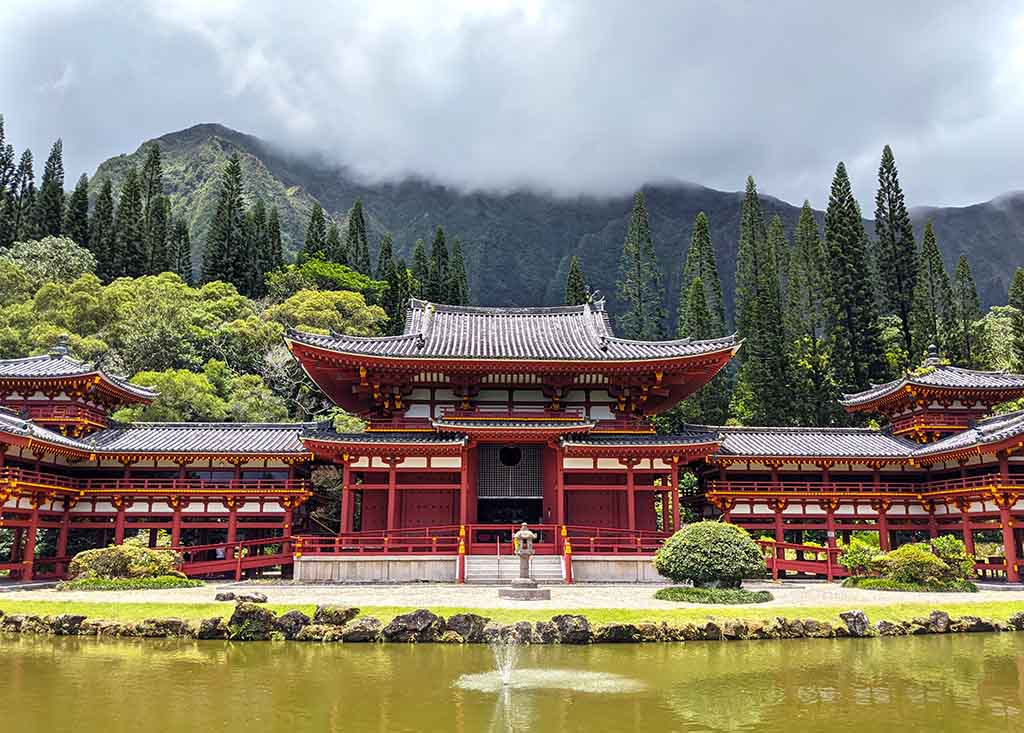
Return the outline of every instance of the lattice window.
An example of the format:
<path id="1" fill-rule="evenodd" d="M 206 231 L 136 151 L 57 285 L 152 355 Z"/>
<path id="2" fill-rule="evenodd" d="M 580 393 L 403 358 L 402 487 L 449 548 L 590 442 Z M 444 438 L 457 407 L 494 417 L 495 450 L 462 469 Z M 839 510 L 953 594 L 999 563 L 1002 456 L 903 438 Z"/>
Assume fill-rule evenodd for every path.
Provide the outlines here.
<path id="1" fill-rule="evenodd" d="M 483 499 L 515 498 L 528 499 L 543 499 L 543 477 L 542 448 L 538 446 L 513 446 L 483 445 L 478 450 L 479 463 L 477 497 Z"/>

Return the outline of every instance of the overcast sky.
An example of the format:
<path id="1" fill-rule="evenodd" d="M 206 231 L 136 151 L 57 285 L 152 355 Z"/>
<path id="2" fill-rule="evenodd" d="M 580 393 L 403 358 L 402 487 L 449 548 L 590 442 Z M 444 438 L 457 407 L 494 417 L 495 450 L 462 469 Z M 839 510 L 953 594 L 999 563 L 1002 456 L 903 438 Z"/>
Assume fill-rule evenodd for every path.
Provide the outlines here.
<path id="1" fill-rule="evenodd" d="M 468 0 L 446 3 L 371 0 L 333 3 L 188 0 L 113 2 L 7 0 L 0 18 L 0 103 L 10 142 L 34 150 L 38 172 L 52 140 L 62 135 L 69 182 L 110 155 L 133 150 L 145 139 L 202 122 L 216 122 L 297 148 L 319 150 L 369 176 L 386 178 L 415 173 L 469 188 L 539 187 L 565 194 L 626 192 L 643 182 L 677 178 L 727 190 L 741 189 L 746 174 L 754 174 L 762 191 L 795 202 L 825 203 L 836 160 L 845 160 L 866 213 L 872 212 L 877 161 L 883 143 L 892 144 L 910 204 L 956 205 L 978 202 L 1024 186 L 1024 4 L 1006 2 L 720 2 L 573 0 Z"/>

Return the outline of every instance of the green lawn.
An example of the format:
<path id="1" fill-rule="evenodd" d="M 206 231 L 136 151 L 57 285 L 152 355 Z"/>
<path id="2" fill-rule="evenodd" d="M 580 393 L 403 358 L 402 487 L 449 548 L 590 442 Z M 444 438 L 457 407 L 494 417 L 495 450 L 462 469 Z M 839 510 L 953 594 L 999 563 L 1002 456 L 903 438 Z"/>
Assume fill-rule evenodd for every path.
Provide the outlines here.
<path id="1" fill-rule="evenodd" d="M 839 623 L 838 614 L 847 607 L 755 607 L 754 606 L 686 608 L 667 610 L 592 609 L 535 610 L 436 607 L 429 609 L 445 617 L 458 613 L 472 612 L 503 622 L 547 620 L 560 613 L 581 613 L 593 623 L 611 623 L 666 622 L 678 624 L 704 621 L 711 617 L 719 618 L 770 619 L 781 616 Z M 8 614 L 58 615 L 64 613 L 85 615 L 90 618 L 118 621 L 139 621 L 149 618 L 173 617 L 191 620 L 230 615 L 234 605 L 229 603 L 186 604 L 152 603 L 113 603 L 45 601 L 5 601 L 0 597 L 0 610 Z M 863 610 L 873 622 L 881 619 L 900 621 L 926 615 L 937 607 L 953 616 L 972 615 L 1004 621 L 1016 612 L 1024 612 L 1024 601 L 996 601 L 992 602 L 937 604 L 906 604 L 875 606 L 865 604 L 849 606 Z M 415 610 L 411 607 L 392 607 L 362 606 L 362 613 L 387 621 L 396 615 Z M 296 609 L 311 616 L 316 607 L 308 605 L 295 606 L 268 604 L 267 607 L 279 613 Z"/>

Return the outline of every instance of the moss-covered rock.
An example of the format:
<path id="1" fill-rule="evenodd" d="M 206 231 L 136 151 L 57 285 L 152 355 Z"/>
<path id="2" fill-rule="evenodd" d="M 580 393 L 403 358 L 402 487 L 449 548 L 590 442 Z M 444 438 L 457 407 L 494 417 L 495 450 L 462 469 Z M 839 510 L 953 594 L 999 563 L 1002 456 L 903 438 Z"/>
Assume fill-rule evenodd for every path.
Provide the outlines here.
<path id="1" fill-rule="evenodd" d="M 231 639 L 242 641 L 261 641 L 271 639 L 275 629 L 276 616 L 273 612 L 256 604 L 244 603 L 238 603 L 228 622 Z"/>

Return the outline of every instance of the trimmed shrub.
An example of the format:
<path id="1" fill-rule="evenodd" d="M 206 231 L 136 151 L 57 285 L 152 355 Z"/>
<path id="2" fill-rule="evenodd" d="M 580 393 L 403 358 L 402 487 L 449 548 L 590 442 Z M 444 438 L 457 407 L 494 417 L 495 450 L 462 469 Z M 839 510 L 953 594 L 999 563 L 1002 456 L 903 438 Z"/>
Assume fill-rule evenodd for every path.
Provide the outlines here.
<path id="1" fill-rule="evenodd" d="M 181 563 L 181 557 L 173 551 L 152 549 L 131 543 L 80 552 L 72 560 L 69 566 L 69 581 L 88 578 L 102 578 L 106 579 L 175 576 L 185 578 L 177 569 Z"/>
<path id="2" fill-rule="evenodd" d="M 977 592 L 978 588 L 974 583 L 967 581 L 941 582 L 931 583 L 913 583 L 901 582 L 885 578 L 857 577 L 850 577 L 843 581 L 843 587 L 873 590 L 911 592 Z"/>
<path id="3" fill-rule="evenodd" d="M 900 583 L 928 585 L 941 583 L 949 576 L 950 568 L 943 560 L 933 553 L 928 545 L 920 544 L 906 544 L 886 554 L 881 562 L 884 576 L 888 579 Z"/>
<path id="4" fill-rule="evenodd" d="M 944 535 L 932 539 L 930 543 L 932 551 L 949 567 L 948 571 L 943 579 L 947 582 L 967 581 L 975 575 L 975 557 L 967 553 L 963 541 L 952 535 Z"/>
<path id="5" fill-rule="evenodd" d="M 657 552 L 654 561 L 655 568 L 662 575 L 676 582 L 689 582 L 698 587 L 725 587 L 738 588 L 743 579 L 763 576 L 765 571 L 765 561 L 759 548 L 744 529 L 732 524 L 714 521 L 703 521 L 688 525 L 670 537 Z"/>
<path id="6" fill-rule="evenodd" d="M 853 538 L 850 543 L 838 559 L 839 565 L 849 571 L 853 577 L 871 575 L 877 573 L 885 555 L 880 554 L 878 548 L 859 539 Z"/>
<path id="7" fill-rule="evenodd" d="M 660 589 L 655 594 L 656 599 L 670 601 L 709 604 L 728 604 L 732 605 L 761 603 L 773 600 L 773 595 L 767 591 L 748 591 L 741 588 L 712 588 L 690 587 L 669 587 Z"/>
<path id="8" fill-rule="evenodd" d="M 87 577 L 58 583 L 57 591 L 106 591 L 166 589 L 200 587 L 204 585 L 202 581 L 181 577 L 177 575 L 170 576 L 110 579 L 111 578 Z"/>

